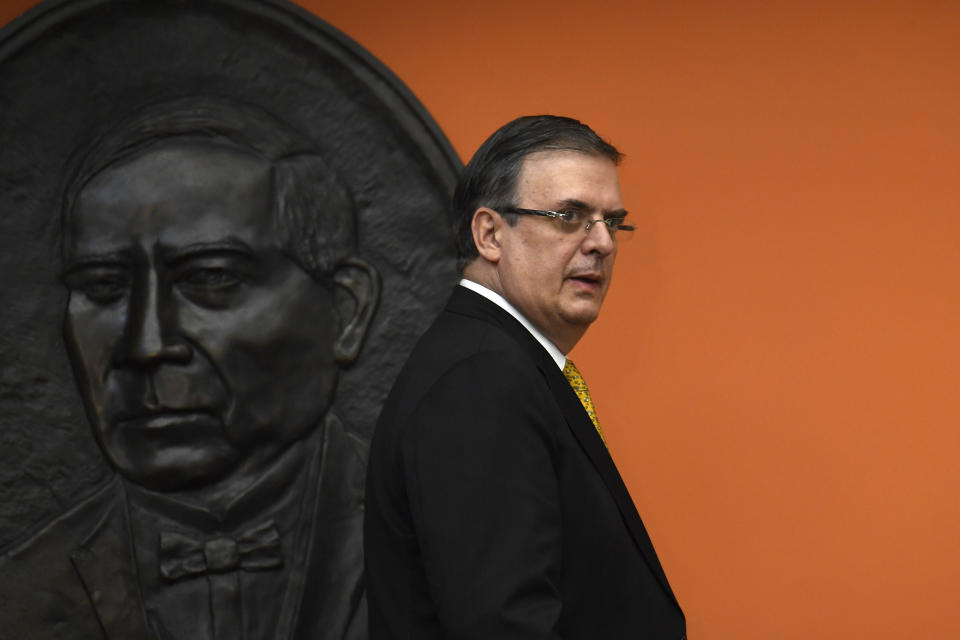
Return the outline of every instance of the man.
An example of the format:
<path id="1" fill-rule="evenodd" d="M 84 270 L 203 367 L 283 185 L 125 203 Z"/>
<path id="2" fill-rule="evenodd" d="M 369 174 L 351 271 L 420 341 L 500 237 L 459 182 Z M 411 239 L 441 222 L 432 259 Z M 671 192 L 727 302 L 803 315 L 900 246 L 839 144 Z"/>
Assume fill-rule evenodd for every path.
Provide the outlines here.
<path id="1" fill-rule="evenodd" d="M 634 638 L 679 640 L 685 636 L 685 622 L 639 517 L 604 444 L 582 380 L 565 357 L 597 317 L 610 282 L 620 236 L 632 229 L 625 224 L 617 171 L 620 153 L 586 126 L 567 117 L 522 117 L 502 127 L 482 145 L 462 174 L 454 199 L 463 278 L 447 307 L 415 348 L 384 406 L 372 443 L 367 486 L 365 545 L 371 640 L 406 639 Z M 580 401 L 563 369 L 586 397 Z"/>
<path id="2" fill-rule="evenodd" d="M 377 271 L 355 256 L 354 211 L 350 197 L 326 162 L 304 144 L 300 134 L 256 108 L 204 97 L 157 104 L 116 127 L 87 151 L 65 193 L 62 276 L 69 293 L 63 333 L 93 433 L 119 478 L 62 516 L 1 561 L 0 626 L 11 637 L 78 638 L 145 638 L 187 640 L 310 638 L 366 638 L 360 537 L 365 448 L 330 411 L 339 370 L 356 358 L 378 301 Z"/>

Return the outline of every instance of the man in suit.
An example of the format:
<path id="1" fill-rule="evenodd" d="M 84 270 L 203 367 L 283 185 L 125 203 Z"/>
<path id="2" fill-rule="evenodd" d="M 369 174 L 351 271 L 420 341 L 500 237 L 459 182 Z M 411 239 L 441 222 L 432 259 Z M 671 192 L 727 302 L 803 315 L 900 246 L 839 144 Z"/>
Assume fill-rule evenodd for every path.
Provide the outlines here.
<path id="1" fill-rule="evenodd" d="M 456 638 L 511 639 L 685 638 L 685 622 L 639 516 L 607 450 L 582 378 L 566 356 L 598 315 L 610 282 L 619 241 L 633 229 L 625 223 L 617 170 L 621 154 L 579 121 L 552 116 L 520 117 L 501 128 L 482 145 L 464 171 L 453 200 L 463 278 L 444 311 L 416 346 L 384 405 L 372 443 L 368 474 L 365 525 L 365 553 L 371 640 Z"/>
<path id="2" fill-rule="evenodd" d="M 86 150 L 66 190 L 63 218 L 63 280 L 68 292 L 63 335 L 94 436 L 117 475 L 114 480 L 0 558 L 0 636 L 9 637 L 192 640 L 365 639 L 360 533 L 366 448 L 330 410 L 339 372 L 356 358 L 378 300 L 379 282 L 375 269 L 355 256 L 355 212 L 349 195 L 329 165 L 290 127 L 254 106 L 199 96 L 147 107 L 116 126 Z"/>

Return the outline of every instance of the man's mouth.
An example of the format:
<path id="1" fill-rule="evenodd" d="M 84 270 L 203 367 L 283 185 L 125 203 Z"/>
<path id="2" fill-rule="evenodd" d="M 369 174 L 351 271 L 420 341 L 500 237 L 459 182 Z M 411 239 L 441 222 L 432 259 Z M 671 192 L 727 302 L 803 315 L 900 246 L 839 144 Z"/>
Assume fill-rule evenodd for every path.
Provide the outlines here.
<path id="1" fill-rule="evenodd" d="M 218 426 L 220 422 L 213 412 L 203 408 L 155 408 L 124 413 L 118 417 L 117 424 L 121 429 L 133 429 L 156 430 L 174 427 L 186 426 L 205 427 Z"/>
<path id="2" fill-rule="evenodd" d="M 581 286 L 591 288 L 601 285 L 602 279 L 602 274 L 590 271 L 592 272 L 586 272 L 576 273 L 567 277 L 567 279 Z"/>

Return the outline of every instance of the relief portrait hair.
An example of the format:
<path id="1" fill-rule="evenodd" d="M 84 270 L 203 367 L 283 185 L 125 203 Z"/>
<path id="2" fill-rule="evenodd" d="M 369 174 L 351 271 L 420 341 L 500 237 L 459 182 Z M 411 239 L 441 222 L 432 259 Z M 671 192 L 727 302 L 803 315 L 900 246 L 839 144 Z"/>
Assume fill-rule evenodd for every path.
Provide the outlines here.
<path id="1" fill-rule="evenodd" d="M 340 178 L 304 135 L 259 107 L 219 97 L 203 96 L 176 99 L 147 105 L 112 125 L 108 131 L 80 149 L 74 160 L 75 168 L 64 188 L 62 219 L 63 237 L 69 233 L 72 211 L 84 186 L 98 174 L 112 164 L 157 145 L 178 139 L 204 140 L 234 148 L 262 158 L 272 166 L 273 209 L 271 213 L 281 248 L 306 272 L 318 279 L 324 278 L 339 264 L 354 254 L 356 247 L 356 214 L 352 197 Z"/>

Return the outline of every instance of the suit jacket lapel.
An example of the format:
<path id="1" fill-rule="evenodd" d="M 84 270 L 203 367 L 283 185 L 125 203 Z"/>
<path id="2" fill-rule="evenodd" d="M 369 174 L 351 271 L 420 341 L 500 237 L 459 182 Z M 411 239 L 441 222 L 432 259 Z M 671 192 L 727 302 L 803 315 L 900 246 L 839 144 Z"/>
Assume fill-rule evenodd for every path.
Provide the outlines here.
<path id="1" fill-rule="evenodd" d="M 126 512 L 126 500 L 119 481 L 115 481 L 115 486 L 109 506 L 85 540 L 71 553 L 71 560 L 107 638 L 111 640 L 139 640 L 155 637 L 149 630 L 140 592 L 129 524 Z"/>
<path id="2" fill-rule="evenodd" d="M 649 567 L 669 597 L 676 601 L 642 521 L 614 463 L 582 405 L 562 373 L 546 351 L 519 322 L 503 309 L 481 296 L 463 287 L 457 286 L 447 309 L 480 318 L 497 325 L 512 337 L 528 354 L 543 374 L 567 421 L 568 425 L 610 492 L 633 538 Z"/>
<path id="3" fill-rule="evenodd" d="M 324 437 L 321 450 L 310 463 L 308 492 L 310 517 L 300 519 L 298 541 L 302 538 L 306 551 L 291 576 L 291 582 L 281 619 L 281 630 L 296 627 L 295 633 L 276 633 L 278 638 L 309 638 L 322 637 L 351 638 L 366 637 L 366 617 L 362 578 L 362 520 L 365 477 L 366 445 L 348 434 L 336 416 L 329 412 L 323 425 Z"/>
<path id="4" fill-rule="evenodd" d="M 547 381 L 563 412 L 572 431 L 603 480 L 611 494 L 632 536 L 648 565 L 668 595 L 676 602 L 675 598 L 641 518 L 607 449 L 579 400 L 567 381 L 559 371 L 544 371 Z"/>

